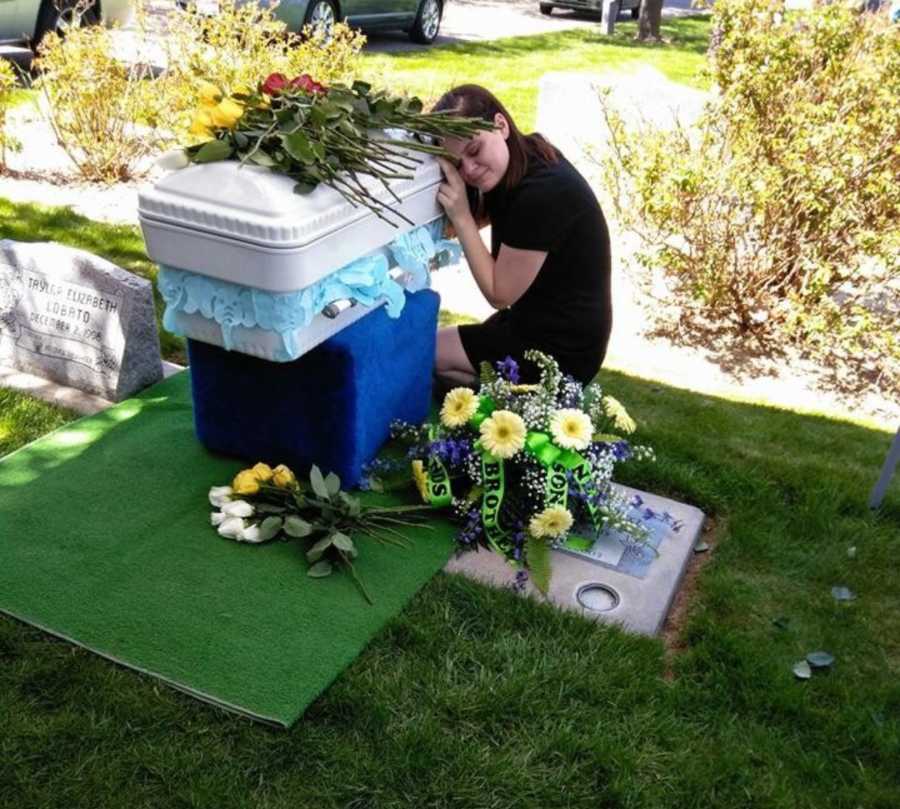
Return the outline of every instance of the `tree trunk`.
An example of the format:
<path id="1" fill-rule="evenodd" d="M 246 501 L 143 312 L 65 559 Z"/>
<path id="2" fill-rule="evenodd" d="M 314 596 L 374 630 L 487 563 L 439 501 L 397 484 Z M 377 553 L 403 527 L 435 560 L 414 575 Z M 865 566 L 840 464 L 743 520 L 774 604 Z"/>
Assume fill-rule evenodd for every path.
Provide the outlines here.
<path id="1" fill-rule="evenodd" d="M 664 0 L 641 0 L 638 31 L 637 38 L 640 41 L 661 41 L 660 33 L 661 17 Z"/>

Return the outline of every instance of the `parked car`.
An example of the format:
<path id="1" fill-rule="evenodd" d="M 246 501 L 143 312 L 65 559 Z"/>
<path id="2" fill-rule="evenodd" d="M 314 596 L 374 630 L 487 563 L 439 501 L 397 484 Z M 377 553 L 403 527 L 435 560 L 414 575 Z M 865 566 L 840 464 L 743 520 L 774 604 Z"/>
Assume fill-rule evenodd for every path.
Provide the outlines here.
<path id="1" fill-rule="evenodd" d="M 602 15 L 603 7 L 606 0 L 553 0 L 553 2 L 539 2 L 539 9 L 542 14 L 551 15 L 554 8 L 562 8 L 576 10 L 591 14 Z M 640 11 L 640 0 L 619 0 L 619 14 L 629 10 L 633 19 L 638 19 Z"/>
<path id="2" fill-rule="evenodd" d="M 353 27 L 366 31 L 391 30 L 402 30 L 407 32 L 413 41 L 423 44 L 431 44 L 437 37 L 446 0 L 281 0 L 275 11 L 275 16 L 284 22 L 290 31 L 299 32 L 307 25 L 321 26 L 327 29 L 337 21 L 342 21 Z M 182 8 L 195 1 L 198 12 L 206 14 L 215 14 L 218 8 L 217 0 L 176 0 Z"/>
<path id="3" fill-rule="evenodd" d="M 0 0 L 0 45 L 16 45 L 29 44 L 35 48 L 45 33 L 57 29 L 61 24 L 72 21 L 77 3 L 72 0 Z M 130 20 L 132 12 L 131 0 L 101 0 L 95 0 L 94 4 L 86 8 L 80 16 L 81 24 L 95 24 L 101 22 L 105 24 L 118 23 L 124 25 Z"/>

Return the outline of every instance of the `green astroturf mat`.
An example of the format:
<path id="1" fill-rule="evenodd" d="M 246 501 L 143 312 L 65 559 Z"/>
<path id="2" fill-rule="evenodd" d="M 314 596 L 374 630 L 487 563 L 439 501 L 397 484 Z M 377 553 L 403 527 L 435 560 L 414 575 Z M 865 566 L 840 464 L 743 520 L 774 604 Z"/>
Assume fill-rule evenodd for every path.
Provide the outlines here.
<path id="1" fill-rule="evenodd" d="M 228 484 L 242 462 L 208 453 L 194 437 L 188 372 L 182 372 L 107 411 L 76 421 L 0 460 L 0 610 L 10 615 L 168 683 L 208 702 L 275 724 L 289 726 L 446 561 L 451 551 L 452 528 L 443 520 L 407 530 L 410 548 L 387 547 L 362 537 L 356 568 L 376 602 L 369 606 L 348 574 L 339 571 L 327 579 L 307 578 L 302 542 L 277 542 L 255 547 L 220 538 L 209 524 L 209 486 Z"/>

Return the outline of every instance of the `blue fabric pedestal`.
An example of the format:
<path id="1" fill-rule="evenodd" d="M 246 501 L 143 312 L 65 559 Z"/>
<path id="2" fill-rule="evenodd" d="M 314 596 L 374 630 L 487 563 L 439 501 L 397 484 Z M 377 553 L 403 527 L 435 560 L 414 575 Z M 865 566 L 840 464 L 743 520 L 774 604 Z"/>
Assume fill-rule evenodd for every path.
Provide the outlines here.
<path id="1" fill-rule="evenodd" d="M 427 418 L 430 403 L 439 296 L 428 289 L 408 295 L 401 317 L 392 320 L 382 306 L 291 363 L 270 362 L 193 340 L 188 340 L 195 425 L 198 439 L 210 450 L 239 457 L 250 463 L 287 464 L 300 474 L 316 463 L 324 473 L 334 471 L 347 489 L 360 481 L 363 465 L 373 459 L 389 435 L 390 424 L 395 418 L 418 424 Z"/>

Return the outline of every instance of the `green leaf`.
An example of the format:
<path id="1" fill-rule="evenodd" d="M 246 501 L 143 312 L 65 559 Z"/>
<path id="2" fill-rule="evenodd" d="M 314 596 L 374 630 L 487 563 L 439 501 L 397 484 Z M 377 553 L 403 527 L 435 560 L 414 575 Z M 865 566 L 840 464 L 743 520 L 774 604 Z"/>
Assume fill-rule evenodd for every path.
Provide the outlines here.
<path id="1" fill-rule="evenodd" d="M 835 660 L 834 656 L 827 652 L 823 651 L 810 652 L 806 657 L 806 661 L 814 668 L 828 668 L 833 664 Z"/>
<path id="2" fill-rule="evenodd" d="M 359 80 L 353 81 L 352 88 L 353 92 L 360 95 L 366 95 L 372 90 L 372 85 L 366 82 Z"/>
<path id="3" fill-rule="evenodd" d="M 332 543 L 335 547 L 342 551 L 351 553 L 355 551 L 355 545 L 350 537 L 340 532 L 336 532 L 331 535 Z"/>
<path id="4" fill-rule="evenodd" d="M 329 576 L 333 570 L 331 562 L 327 560 L 319 560 L 307 570 L 307 575 L 314 578 L 317 578 Z"/>
<path id="5" fill-rule="evenodd" d="M 310 164 L 315 162 L 316 156 L 309 138 L 301 130 L 281 137 L 282 143 L 287 153 L 296 160 L 304 164 Z"/>
<path id="6" fill-rule="evenodd" d="M 855 558 L 857 554 L 857 550 L 856 546 L 850 546 L 847 550 L 847 557 L 851 559 Z"/>
<path id="7" fill-rule="evenodd" d="M 806 660 L 802 660 L 795 663 L 792 670 L 795 675 L 798 679 L 807 680 L 811 678 L 812 674 L 812 670 Z"/>
<path id="8" fill-rule="evenodd" d="M 526 551 L 527 561 L 530 577 L 539 591 L 546 596 L 548 592 L 551 576 L 551 567 L 550 546 L 546 540 L 529 536 Z"/>
<path id="9" fill-rule="evenodd" d="M 298 182 L 294 185 L 293 190 L 294 193 L 302 195 L 310 194 L 318 187 L 319 183 Z"/>
<path id="10" fill-rule="evenodd" d="M 786 616 L 780 616 L 772 620 L 772 624 L 777 628 L 781 630 L 788 630 L 790 623 L 790 618 Z"/>
<path id="11" fill-rule="evenodd" d="M 227 159 L 232 155 L 233 149 L 231 145 L 225 141 L 217 140 L 203 144 L 194 156 L 193 161 L 197 163 L 205 163 L 218 161 Z"/>
<path id="12" fill-rule="evenodd" d="M 259 527 L 260 537 L 261 541 L 267 541 L 275 537 L 281 530 L 284 522 L 281 517 L 270 516 L 262 521 Z"/>
<path id="13" fill-rule="evenodd" d="M 311 563 L 318 561 L 333 543 L 334 535 L 331 534 L 319 540 L 306 551 L 306 558 Z"/>
<path id="14" fill-rule="evenodd" d="M 234 136 L 235 144 L 238 149 L 246 149 L 249 145 L 250 141 L 247 135 L 242 132 L 235 132 Z"/>
<path id="15" fill-rule="evenodd" d="M 326 500 L 330 499 L 329 492 L 321 471 L 317 465 L 313 465 L 310 472 L 310 481 L 314 494 L 319 497 Z"/>
<path id="16" fill-rule="evenodd" d="M 264 152 L 258 150 L 252 153 L 246 158 L 248 162 L 251 162 L 257 165 L 269 168 L 273 167 L 277 164 L 269 155 Z"/>
<path id="17" fill-rule="evenodd" d="M 299 538 L 306 537 L 313 533 L 313 529 L 312 525 L 296 515 L 290 515 L 284 520 L 283 529 L 285 533 L 292 537 Z"/>
<path id="18" fill-rule="evenodd" d="M 329 495 L 336 495 L 340 490 L 340 478 L 333 472 L 329 472 L 324 481 L 326 489 Z"/>

